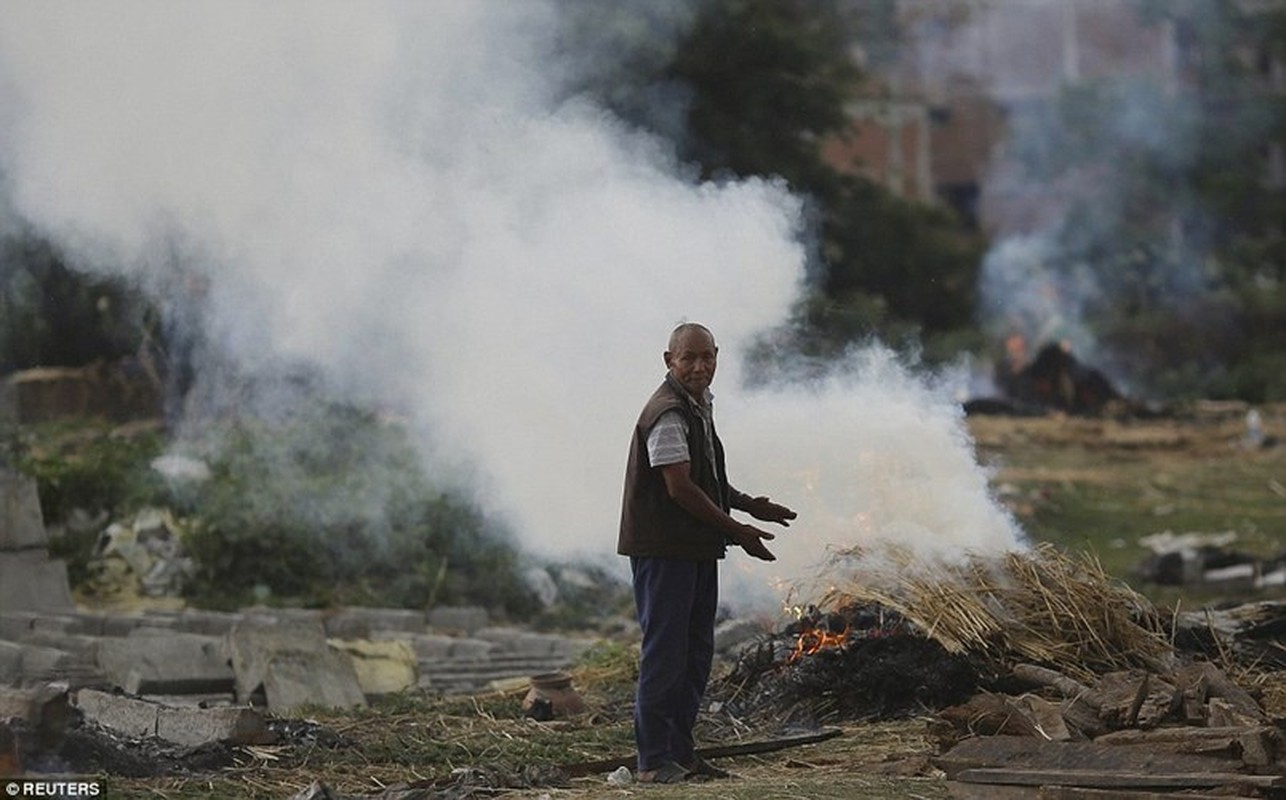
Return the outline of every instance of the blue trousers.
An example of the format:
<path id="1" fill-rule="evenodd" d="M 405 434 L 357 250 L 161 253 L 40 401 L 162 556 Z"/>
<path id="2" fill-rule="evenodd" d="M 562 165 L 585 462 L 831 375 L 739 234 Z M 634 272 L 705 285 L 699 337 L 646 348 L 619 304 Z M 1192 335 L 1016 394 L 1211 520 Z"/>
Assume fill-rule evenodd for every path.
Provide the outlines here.
<path id="1" fill-rule="evenodd" d="M 642 636 L 641 659 L 634 718 L 639 770 L 652 770 L 669 761 L 687 765 L 694 760 L 693 730 L 711 671 L 714 649 L 714 624 L 718 601 L 717 560 L 695 561 L 645 557 L 631 559 L 635 599 Z"/>

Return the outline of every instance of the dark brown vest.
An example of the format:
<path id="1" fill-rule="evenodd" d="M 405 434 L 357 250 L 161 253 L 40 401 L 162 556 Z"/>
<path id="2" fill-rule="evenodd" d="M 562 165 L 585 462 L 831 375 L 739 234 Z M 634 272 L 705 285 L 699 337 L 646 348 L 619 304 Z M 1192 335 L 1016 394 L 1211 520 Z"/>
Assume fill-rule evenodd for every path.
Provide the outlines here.
<path id="1" fill-rule="evenodd" d="M 698 520 L 669 497 L 661 469 L 650 467 L 647 450 L 647 438 L 652 428 L 663 413 L 676 409 L 686 417 L 689 430 L 687 442 L 691 459 L 689 465 L 691 478 L 715 503 L 727 513 L 729 493 L 722 445 L 712 425 L 714 463 L 708 457 L 703 423 L 695 404 L 668 373 L 666 379 L 647 402 L 634 429 L 627 465 L 618 546 L 618 554 L 635 557 L 660 557 L 693 560 L 719 559 L 725 556 L 726 542 L 723 534 Z"/>

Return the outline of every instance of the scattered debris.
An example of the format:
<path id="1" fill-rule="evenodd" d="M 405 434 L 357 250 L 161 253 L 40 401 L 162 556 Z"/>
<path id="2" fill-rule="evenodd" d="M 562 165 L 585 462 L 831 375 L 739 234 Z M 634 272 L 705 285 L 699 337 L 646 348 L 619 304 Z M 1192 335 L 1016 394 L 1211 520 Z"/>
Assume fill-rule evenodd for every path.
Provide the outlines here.
<path id="1" fill-rule="evenodd" d="M 878 714 L 884 709 L 869 701 L 886 691 L 878 676 L 848 682 L 848 676 L 874 667 L 889 647 L 917 655 L 889 671 L 898 687 L 938 714 L 929 726 L 943 754 L 933 762 L 952 780 L 953 797 L 991 798 L 1007 787 L 1060 786 L 1074 792 L 1057 797 L 1090 797 L 1082 789 L 1146 789 L 1155 792 L 1232 787 L 1257 798 L 1286 787 L 1282 732 L 1253 696 L 1210 661 L 1176 649 L 1182 638 L 1143 598 L 1108 577 L 1091 558 L 1074 559 L 1048 546 L 1009 555 L 999 563 L 916 571 L 908 569 L 878 581 L 856 580 L 833 590 L 826 603 L 839 611 L 809 615 L 792 648 L 767 643 L 757 651 L 776 654 L 739 668 L 743 674 L 727 704 L 741 711 L 766 698 L 778 715 L 797 715 L 801 701 L 830 713 Z M 1254 630 L 1255 640 L 1280 650 L 1286 615 L 1264 603 L 1256 613 L 1222 620 L 1219 640 L 1213 616 L 1207 614 L 1208 649 L 1232 653 L 1229 641 Z M 855 639 L 853 619 L 880 619 L 893 633 Z M 968 699 L 944 703 L 947 694 L 929 691 L 928 676 L 944 681 L 949 674 L 957 678 L 941 685 Z M 777 689 L 778 685 L 807 687 L 797 695 Z"/>
<path id="2" fill-rule="evenodd" d="M 1235 592 L 1252 592 L 1270 588 L 1286 586 L 1286 550 L 1273 557 L 1264 558 L 1229 548 L 1239 538 L 1234 531 L 1211 533 L 1190 532 L 1177 535 L 1168 530 L 1140 538 L 1139 543 L 1154 553 L 1135 568 L 1133 577 L 1138 581 L 1168 586 L 1200 586 Z"/>
<path id="3" fill-rule="evenodd" d="M 163 597 L 180 597 L 185 582 L 194 574 L 195 566 L 182 545 L 187 525 L 167 510 L 150 508 L 137 512 L 132 519 L 115 521 L 107 525 L 100 534 L 88 567 L 89 576 L 83 588 L 90 597 L 117 598 L 124 596 Z"/>

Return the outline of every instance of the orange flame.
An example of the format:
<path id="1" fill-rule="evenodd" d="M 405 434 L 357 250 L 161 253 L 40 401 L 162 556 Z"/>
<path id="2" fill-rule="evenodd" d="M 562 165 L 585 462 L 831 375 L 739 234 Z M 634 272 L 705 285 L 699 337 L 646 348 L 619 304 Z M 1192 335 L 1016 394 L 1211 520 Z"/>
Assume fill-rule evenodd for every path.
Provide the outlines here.
<path id="1" fill-rule="evenodd" d="M 823 650 L 840 648 L 846 643 L 852 626 L 846 625 L 841 632 L 832 632 L 821 628 L 811 627 L 800 632 L 797 638 L 794 649 L 787 660 L 787 664 L 794 663 L 804 657 L 815 654 Z"/>

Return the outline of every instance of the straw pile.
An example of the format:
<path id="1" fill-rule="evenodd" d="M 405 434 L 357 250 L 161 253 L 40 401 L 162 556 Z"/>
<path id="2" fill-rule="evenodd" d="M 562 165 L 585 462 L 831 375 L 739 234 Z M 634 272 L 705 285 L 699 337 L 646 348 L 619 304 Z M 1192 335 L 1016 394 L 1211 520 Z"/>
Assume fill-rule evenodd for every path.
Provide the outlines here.
<path id="1" fill-rule="evenodd" d="M 995 561 L 975 560 L 928 569 L 912 569 L 910 556 L 895 553 L 880 574 L 866 573 L 837 582 L 823 602 L 836 608 L 872 602 L 902 615 L 925 635 L 941 644 L 950 653 L 978 655 L 1002 666 L 1023 662 L 1037 662 L 1083 680 L 1109 671 L 1139 667 L 1164 673 L 1175 654 L 1151 602 L 1109 577 L 1091 554 L 1073 557 L 1047 544 L 1030 551 L 1010 553 Z M 850 560 L 865 555 L 849 551 L 836 555 L 837 560 Z"/>

